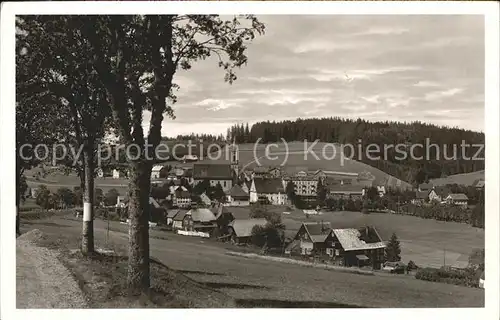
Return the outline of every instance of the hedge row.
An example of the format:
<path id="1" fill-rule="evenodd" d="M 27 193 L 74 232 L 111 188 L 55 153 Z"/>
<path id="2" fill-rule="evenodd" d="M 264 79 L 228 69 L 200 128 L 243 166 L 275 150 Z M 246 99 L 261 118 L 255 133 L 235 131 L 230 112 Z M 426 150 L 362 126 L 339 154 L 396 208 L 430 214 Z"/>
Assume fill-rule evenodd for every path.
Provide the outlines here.
<path id="1" fill-rule="evenodd" d="M 458 269 L 442 268 L 438 269 L 434 268 L 424 268 L 418 270 L 415 276 L 416 279 L 427 281 L 436 282 L 440 282 L 464 286 L 471 287 L 477 287 L 479 282 L 480 272 L 476 270 L 470 268 L 464 269 Z"/>

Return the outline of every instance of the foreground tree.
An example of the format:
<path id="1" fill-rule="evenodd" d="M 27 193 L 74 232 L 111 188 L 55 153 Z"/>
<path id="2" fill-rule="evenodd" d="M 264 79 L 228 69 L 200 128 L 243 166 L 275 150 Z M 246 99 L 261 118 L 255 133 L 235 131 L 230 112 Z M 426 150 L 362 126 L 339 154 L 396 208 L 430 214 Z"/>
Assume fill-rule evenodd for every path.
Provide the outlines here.
<path id="1" fill-rule="evenodd" d="M 295 189 L 295 185 L 291 179 L 287 184 L 285 190 L 286 194 L 292 205 L 295 205 L 296 195 Z"/>
<path id="2" fill-rule="evenodd" d="M 323 183 L 322 179 L 318 179 L 317 188 L 317 202 L 320 207 L 324 206 L 325 204 L 326 199 L 327 195 L 327 189 L 325 185 Z"/>
<path id="3" fill-rule="evenodd" d="M 26 32 L 18 26 L 24 22 L 18 16 L 15 26 L 19 28 L 16 32 L 16 151 L 16 233 L 20 234 L 19 204 L 22 197 L 22 192 L 21 188 L 24 172 L 40 164 L 42 159 L 41 155 L 35 152 L 37 145 L 51 145 L 55 140 L 59 131 L 59 124 L 53 121 L 57 116 L 59 102 L 49 95 L 45 87 L 40 85 L 41 80 L 44 76 L 43 70 L 40 66 L 40 55 L 36 54 L 28 54 L 28 48 L 38 44 L 29 43 Z"/>
<path id="4" fill-rule="evenodd" d="M 167 16 L 78 16 L 73 21 L 73 27 L 84 36 L 90 46 L 86 54 L 92 57 L 93 65 L 106 89 L 122 144 L 137 146 L 134 155 L 129 154 L 128 161 L 130 170 L 129 199 L 129 255 L 128 284 L 133 291 L 141 291 L 149 288 L 149 237 L 148 226 L 150 177 L 152 166 L 156 157 L 155 150 L 161 139 L 162 122 L 164 115 L 173 116 L 172 105 L 176 99 L 173 91 L 178 87 L 173 82 L 175 72 L 180 68 L 188 70 L 195 61 L 207 59 L 213 54 L 218 60 L 218 65 L 226 71 L 224 80 L 230 83 L 237 79 L 233 69 L 247 64 L 246 43 L 264 31 L 264 26 L 254 16 L 245 16 L 226 21 L 217 16 Z M 143 110 L 148 110 L 151 114 L 148 134 L 143 133 Z M 247 26 L 241 23 L 248 22 Z"/>
<path id="5" fill-rule="evenodd" d="M 80 178 L 83 191 L 83 204 L 84 208 L 82 238 L 82 253 L 87 254 L 94 252 L 93 218 L 94 196 L 94 181 L 97 157 L 97 144 L 101 142 L 109 123 L 110 108 L 106 100 L 106 93 L 87 55 L 88 45 L 85 40 L 71 25 L 72 18 L 65 16 L 24 16 L 19 18 L 17 26 L 22 32 L 22 42 L 25 56 L 37 59 L 35 68 L 39 75 L 33 80 L 44 95 L 50 97 L 54 107 L 57 112 L 47 119 L 58 127 L 58 143 L 64 143 L 65 150 L 58 150 L 60 154 L 53 155 L 53 165 L 59 165 L 63 164 L 71 171 L 76 171 Z"/>
<path id="6" fill-rule="evenodd" d="M 395 233 L 393 233 L 389 241 L 385 250 L 385 257 L 386 261 L 393 262 L 401 261 L 401 255 L 400 257 L 401 252 L 400 243 Z"/>

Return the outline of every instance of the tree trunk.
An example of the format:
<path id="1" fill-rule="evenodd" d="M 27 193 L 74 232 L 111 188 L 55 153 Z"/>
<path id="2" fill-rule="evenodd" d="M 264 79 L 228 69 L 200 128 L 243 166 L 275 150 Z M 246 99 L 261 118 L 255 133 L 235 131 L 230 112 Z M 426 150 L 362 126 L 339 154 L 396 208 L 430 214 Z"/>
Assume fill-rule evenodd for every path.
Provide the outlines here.
<path id="1" fill-rule="evenodd" d="M 21 196 L 20 198 L 19 186 L 17 189 L 16 187 L 16 235 L 20 235 L 20 217 L 19 212 L 20 200 Z M 20 181 L 19 175 L 17 178 L 17 185 L 19 185 Z"/>
<path id="2" fill-rule="evenodd" d="M 82 245 L 81 250 L 84 255 L 92 254 L 95 250 L 94 245 L 94 233 L 93 222 L 94 214 L 93 210 L 94 198 L 94 185 L 93 164 L 92 153 L 84 150 L 84 171 L 85 181 L 84 183 L 85 187 L 83 191 L 83 218 L 82 241 Z"/>
<path id="3" fill-rule="evenodd" d="M 22 172 L 17 164 L 17 158 L 16 160 L 16 190 L 16 235 L 20 235 L 20 220 L 19 209 L 21 196 L 20 193 L 20 187 Z"/>
<path id="4" fill-rule="evenodd" d="M 149 225 L 150 207 L 149 203 L 150 187 L 150 177 L 152 166 L 144 163 L 133 163 L 131 166 L 131 174 L 129 186 L 129 198 L 128 209 L 130 222 L 129 229 L 129 249 L 128 272 L 128 286 L 132 293 L 139 293 L 148 290 L 150 286 L 149 253 Z"/>

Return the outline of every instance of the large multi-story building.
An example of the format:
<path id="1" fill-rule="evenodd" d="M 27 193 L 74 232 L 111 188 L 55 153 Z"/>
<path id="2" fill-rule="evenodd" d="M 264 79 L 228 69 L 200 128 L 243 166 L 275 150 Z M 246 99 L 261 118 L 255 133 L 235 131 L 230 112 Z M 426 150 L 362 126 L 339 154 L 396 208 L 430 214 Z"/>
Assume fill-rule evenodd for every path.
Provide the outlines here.
<path id="1" fill-rule="evenodd" d="M 215 187 L 218 184 L 220 184 L 225 192 L 231 190 L 233 183 L 233 172 L 230 164 L 195 164 L 193 169 L 193 173 L 194 185 L 195 185 L 205 180 L 208 180 L 211 186 Z"/>
<path id="2" fill-rule="evenodd" d="M 317 187 L 319 178 L 317 176 L 308 174 L 307 172 L 301 171 L 294 176 L 290 177 L 290 180 L 294 183 L 295 187 L 295 191 L 296 195 L 301 196 L 316 196 L 317 192 Z"/>

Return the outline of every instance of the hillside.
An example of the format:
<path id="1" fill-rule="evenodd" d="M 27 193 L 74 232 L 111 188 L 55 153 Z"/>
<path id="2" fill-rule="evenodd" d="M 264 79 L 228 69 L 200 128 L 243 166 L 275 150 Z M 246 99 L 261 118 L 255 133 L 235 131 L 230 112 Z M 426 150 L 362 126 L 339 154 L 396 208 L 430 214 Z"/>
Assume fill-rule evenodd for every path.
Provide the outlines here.
<path id="1" fill-rule="evenodd" d="M 452 175 L 444 178 L 431 179 L 429 182 L 435 186 L 443 186 L 449 184 L 455 184 L 468 186 L 472 186 L 476 180 L 481 179 L 485 180 L 485 171 L 483 170 L 468 173 Z"/>
<path id="2" fill-rule="evenodd" d="M 269 157 L 266 157 L 266 145 L 260 144 L 254 149 L 254 144 L 239 144 L 239 162 L 241 167 L 251 169 L 259 165 L 266 166 L 275 166 L 284 165 L 287 172 L 292 172 L 298 170 L 315 170 L 320 169 L 332 171 L 357 173 L 368 172 L 375 178 L 374 183 L 378 185 L 386 185 L 392 187 L 409 188 L 413 187 L 408 183 L 394 177 L 378 169 L 358 161 L 346 159 L 341 156 L 341 151 L 338 145 L 323 143 L 318 143 L 313 146 L 312 151 L 318 156 L 317 160 L 312 153 L 304 151 L 304 143 L 300 142 L 293 142 L 286 145 L 282 143 L 277 143 L 269 148 Z M 336 149 L 334 158 L 333 146 Z M 310 142 L 306 147 L 306 149 L 311 146 Z M 211 162 L 211 160 L 205 160 L 202 162 Z M 225 149 L 223 155 L 227 154 Z"/>
<path id="3" fill-rule="evenodd" d="M 461 174 L 480 170 L 484 170 L 484 133 L 419 122 L 398 122 L 394 121 L 372 122 L 361 119 L 354 120 L 336 117 L 327 118 L 312 118 L 281 121 L 266 121 L 258 122 L 249 127 L 242 124 L 231 127 L 228 132 L 228 139 L 237 143 L 252 143 L 258 141 L 265 143 L 271 143 L 284 141 L 314 141 L 318 140 L 323 142 L 347 144 L 354 146 L 354 159 L 367 164 L 402 180 L 412 183 L 420 183 L 425 180 L 439 178 L 445 175 Z M 386 151 L 384 156 L 377 159 L 368 159 L 365 151 L 372 146 L 378 146 L 379 150 Z M 459 147 L 464 143 L 469 147 L 463 148 Z M 406 152 L 398 151 L 405 146 Z M 409 156 L 409 151 L 414 156 Z M 409 150 L 409 146 L 415 147 Z"/>

